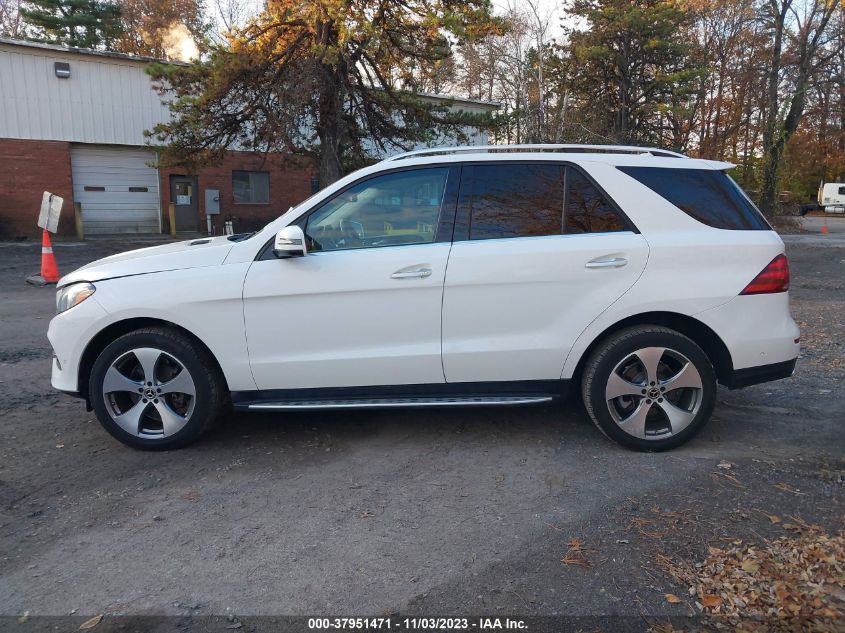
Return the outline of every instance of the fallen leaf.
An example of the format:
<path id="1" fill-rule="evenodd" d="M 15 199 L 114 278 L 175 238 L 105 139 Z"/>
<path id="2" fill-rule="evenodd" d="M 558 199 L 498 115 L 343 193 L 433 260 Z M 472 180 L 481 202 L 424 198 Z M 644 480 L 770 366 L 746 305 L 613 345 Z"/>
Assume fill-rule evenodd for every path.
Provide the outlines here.
<path id="1" fill-rule="evenodd" d="M 708 594 L 704 594 L 701 598 L 701 604 L 706 608 L 713 608 L 717 607 L 722 604 L 722 599 L 718 596 Z"/>
<path id="2" fill-rule="evenodd" d="M 759 563 L 752 559 L 744 559 L 741 565 L 742 570 L 748 573 L 756 573 L 759 569 Z"/>
<path id="3" fill-rule="evenodd" d="M 798 489 L 792 487 L 787 484 L 784 483 L 774 484 L 772 485 L 777 489 L 797 495 L 805 496 L 808 494 L 802 492 Z"/>
<path id="4" fill-rule="evenodd" d="M 569 565 L 573 565 L 588 568 L 592 567 L 592 565 L 585 555 L 583 544 L 579 539 L 572 537 L 568 543 L 568 549 L 565 555 L 561 560 L 562 563 Z"/>
<path id="5" fill-rule="evenodd" d="M 779 516 L 775 515 L 767 515 L 768 518 L 772 524 L 777 524 L 781 522 L 781 520 Z"/>
<path id="6" fill-rule="evenodd" d="M 683 600 L 677 596 L 673 594 L 665 594 L 665 597 L 666 601 L 672 604 L 678 604 L 683 602 Z"/>
<path id="7" fill-rule="evenodd" d="M 734 476 L 726 473 L 720 472 L 715 472 L 712 474 L 726 480 L 734 486 L 740 488 L 746 487 Z"/>
<path id="8" fill-rule="evenodd" d="M 828 594 L 832 595 L 845 603 L 845 588 L 834 584 L 825 584 L 822 589 Z"/>
<path id="9" fill-rule="evenodd" d="M 78 630 L 88 630 L 93 628 L 97 626 L 101 621 L 103 616 L 102 614 L 93 617 L 88 620 L 84 622 L 80 625 Z"/>

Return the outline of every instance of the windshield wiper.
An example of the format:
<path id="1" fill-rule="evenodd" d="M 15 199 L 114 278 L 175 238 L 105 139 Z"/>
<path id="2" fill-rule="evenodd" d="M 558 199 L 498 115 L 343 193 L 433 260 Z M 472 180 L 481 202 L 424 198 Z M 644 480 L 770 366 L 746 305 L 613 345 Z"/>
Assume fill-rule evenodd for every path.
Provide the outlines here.
<path id="1" fill-rule="evenodd" d="M 257 233 L 257 231 L 252 231 L 254 232 L 234 234 L 227 237 L 228 240 L 234 242 L 239 242 L 247 239 L 251 237 Z"/>

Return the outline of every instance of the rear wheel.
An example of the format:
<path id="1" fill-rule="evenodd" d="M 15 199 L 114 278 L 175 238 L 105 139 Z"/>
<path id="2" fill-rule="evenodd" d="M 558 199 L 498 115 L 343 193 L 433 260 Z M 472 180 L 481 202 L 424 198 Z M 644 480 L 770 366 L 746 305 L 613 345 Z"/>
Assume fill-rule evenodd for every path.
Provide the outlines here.
<path id="1" fill-rule="evenodd" d="M 710 418 L 715 402 L 716 376 L 708 357 L 694 341 L 679 333 L 666 327 L 645 325 L 627 328 L 612 335 L 597 348 L 586 362 L 582 384 L 582 396 L 589 416 L 603 433 L 624 446 L 638 450 L 667 450 L 681 445 L 697 433 Z"/>
<path id="2" fill-rule="evenodd" d="M 148 450 L 165 450 L 183 447 L 194 441 L 210 427 L 221 408 L 223 388 L 215 363 L 206 350 L 181 333 L 164 328 L 150 328 L 129 333 L 119 338 L 105 348 L 93 365 L 89 393 L 93 408 L 103 427 L 118 440 L 132 447 Z"/>

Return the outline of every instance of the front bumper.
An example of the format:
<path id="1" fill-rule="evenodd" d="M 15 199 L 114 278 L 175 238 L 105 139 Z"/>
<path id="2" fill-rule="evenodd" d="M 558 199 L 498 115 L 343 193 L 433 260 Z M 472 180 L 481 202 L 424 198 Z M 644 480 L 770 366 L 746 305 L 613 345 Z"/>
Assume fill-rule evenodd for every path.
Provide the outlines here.
<path id="1" fill-rule="evenodd" d="M 94 295 L 76 306 L 54 317 L 48 326 L 48 338 L 54 352 L 54 357 L 52 362 L 51 383 L 56 390 L 73 395 L 79 393 L 79 369 L 82 356 L 89 342 L 102 326 L 103 319 L 107 317 L 107 313 L 98 302 Z"/>

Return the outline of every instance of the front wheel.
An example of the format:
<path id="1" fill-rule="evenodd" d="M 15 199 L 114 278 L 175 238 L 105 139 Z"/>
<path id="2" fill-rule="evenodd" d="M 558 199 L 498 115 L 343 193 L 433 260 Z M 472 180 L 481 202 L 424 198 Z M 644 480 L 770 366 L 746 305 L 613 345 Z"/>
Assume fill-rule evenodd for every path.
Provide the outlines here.
<path id="1" fill-rule="evenodd" d="M 162 328 L 146 328 L 121 336 L 105 348 L 93 365 L 89 387 L 89 397 L 100 423 L 115 438 L 132 447 L 147 450 L 166 450 L 184 447 L 194 441 L 209 428 L 221 409 L 223 388 L 215 363 L 206 350 L 178 331 Z"/>
<path id="2" fill-rule="evenodd" d="M 582 383 L 582 395 L 587 412 L 598 428 L 608 437 L 629 448 L 637 450 L 667 450 L 683 444 L 702 428 L 711 416 L 715 402 L 716 376 L 709 358 L 698 345 L 686 336 L 665 327 L 645 325 L 628 328 L 613 334 L 594 351 L 585 364 Z"/>

